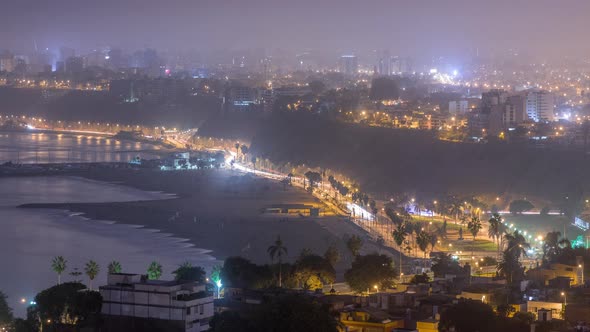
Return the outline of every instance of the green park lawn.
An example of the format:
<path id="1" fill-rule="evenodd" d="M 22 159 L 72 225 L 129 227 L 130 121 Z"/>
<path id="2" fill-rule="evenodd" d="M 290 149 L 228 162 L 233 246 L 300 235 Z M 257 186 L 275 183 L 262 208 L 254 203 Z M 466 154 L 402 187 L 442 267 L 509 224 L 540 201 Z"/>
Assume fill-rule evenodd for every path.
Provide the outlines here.
<path id="1" fill-rule="evenodd" d="M 474 251 L 485 251 L 496 252 L 497 248 L 496 244 L 490 241 L 486 240 L 477 239 L 474 241 L 471 239 L 466 238 L 461 241 L 450 241 L 452 244 L 452 250 L 447 244 L 446 248 L 447 250 L 452 252 L 457 251 L 469 252 Z"/>

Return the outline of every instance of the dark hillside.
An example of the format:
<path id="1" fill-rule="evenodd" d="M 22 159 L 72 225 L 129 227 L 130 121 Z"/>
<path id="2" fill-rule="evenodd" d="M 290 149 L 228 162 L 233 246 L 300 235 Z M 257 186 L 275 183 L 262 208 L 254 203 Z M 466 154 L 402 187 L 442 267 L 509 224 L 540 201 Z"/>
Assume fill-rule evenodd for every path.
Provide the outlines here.
<path id="1" fill-rule="evenodd" d="M 252 152 L 279 162 L 303 163 L 337 170 L 358 180 L 365 189 L 374 192 L 410 192 L 443 193 L 451 192 L 480 194 L 484 193 L 496 195 L 506 192 L 538 196 L 550 199 L 583 189 L 590 192 L 590 162 L 578 151 L 558 151 L 500 143 L 480 144 L 462 144 L 439 141 L 427 132 L 388 129 L 345 124 L 316 116 L 299 114 L 295 115 L 273 115 L 263 121 L 252 141 Z"/>

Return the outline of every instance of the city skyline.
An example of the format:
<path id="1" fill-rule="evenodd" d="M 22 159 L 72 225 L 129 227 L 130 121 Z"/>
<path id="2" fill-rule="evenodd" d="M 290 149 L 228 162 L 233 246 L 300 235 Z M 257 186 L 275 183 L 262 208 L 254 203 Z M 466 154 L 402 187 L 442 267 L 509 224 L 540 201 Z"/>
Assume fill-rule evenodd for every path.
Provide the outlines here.
<path id="1" fill-rule="evenodd" d="M 173 52 L 188 50 L 203 52 L 215 50 L 263 49 L 268 53 L 276 49 L 295 50 L 313 49 L 321 53 L 358 53 L 389 49 L 393 54 L 430 57 L 437 56 L 463 57 L 479 53 L 489 55 L 514 52 L 539 57 L 584 56 L 589 48 L 580 42 L 589 26 L 584 16 L 590 9 L 590 3 L 567 1 L 568 7 L 554 1 L 496 1 L 492 2 L 455 0 L 442 2 L 412 3 L 376 0 L 361 4 L 348 1 L 296 2 L 258 0 L 245 2 L 227 0 L 219 1 L 127 1 L 122 3 L 108 0 L 97 3 L 85 3 L 68 0 L 61 0 L 45 3 L 31 0 L 5 4 L 0 17 L 0 47 L 25 52 L 40 49 L 58 50 L 62 46 L 72 47 L 83 52 L 106 47 L 129 49 L 153 48 Z"/>

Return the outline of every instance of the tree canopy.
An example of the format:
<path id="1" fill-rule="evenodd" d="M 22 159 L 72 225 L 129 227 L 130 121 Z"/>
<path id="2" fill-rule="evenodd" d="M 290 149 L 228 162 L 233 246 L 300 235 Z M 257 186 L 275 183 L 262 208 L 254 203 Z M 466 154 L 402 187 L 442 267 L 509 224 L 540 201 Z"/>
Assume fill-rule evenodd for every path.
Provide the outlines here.
<path id="1" fill-rule="evenodd" d="M 399 89 L 398 85 L 396 81 L 390 78 L 386 77 L 380 77 L 373 79 L 369 96 L 371 100 L 377 101 L 390 100 L 395 100 L 399 98 Z"/>
<path id="2" fill-rule="evenodd" d="M 436 277 L 443 277 L 447 274 L 462 275 L 464 271 L 457 261 L 452 258 L 450 254 L 445 253 L 441 252 L 437 253 L 433 259 L 433 264 L 431 269 Z"/>
<path id="3" fill-rule="evenodd" d="M 490 331 L 495 331 L 494 320 L 495 322 L 495 315 L 493 309 L 488 305 L 480 301 L 464 300 L 442 312 L 439 325 L 442 331 L 449 331 L 453 326 L 456 332 L 469 332 L 478 331 L 483 332 Z"/>
<path id="4" fill-rule="evenodd" d="M 412 218 L 412 217 L 406 209 L 402 207 L 398 207 L 397 209 L 391 206 L 387 206 L 385 209 L 385 213 L 390 220 L 396 225 L 400 225 L 402 224 L 411 222 Z"/>
<path id="5" fill-rule="evenodd" d="M 361 256 L 357 256 L 353 262 L 351 268 L 346 271 L 344 275 L 344 278 L 347 284 L 356 292 L 362 292 L 377 285 L 381 290 L 392 286 L 396 275 L 396 271 L 393 265 L 392 259 L 387 255 L 372 254 Z"/>
<path id="6" fill-rule="evenodd" d="M 340 261 L 341 257 L 340 258 L 340 253 L 337 248 L 333 245 L 330 245 L 326 250 L 324 254 L 324 258 L 333 266 Z"/>
<path id="7" fill-rule="evenodd" d="M 494 313 L 492 307 L 480 301 L 470 300 L 461 300 L 460 302 L 445 310 L 441 314 L 439 326 L 439 331 L 450 331 L 452 327 L 457 332 L 477 331 L 482 332 L 508 331 L 515 332 L 526 332 L 530 331 L 530 324 L 532 320 L 529 313 L 520 313 L 512 318 L 507 318 L 500 305 L 498 314 Z"/>
<path id="8" fill-rule="evenodd" d="M 197 282 L 204 283 L 206 279 L 206 272 L 202 267 L 198 266 L 194 266 L 189 262 L 185 262 L 179 266 L 176 270 L 171 273 L 175 275 L 175 280 L 195 281 Z"/>
<path id="9" fill-rule="evenodd" d="M 257 265 L 242 257 L 228 257 L 225 261 L 220 273 L 221 280 L 225 285 L 233 287 L 241 287 L 255 289 L 273 286 L 274 279 L 272 269 L 267 265 Z"/>
<path id="10" fill-rule="evenodd" d="M 0 292 L 0 326 L 7 325 L 12 322 L 13 317 L 12 310 L 9 306 L 7 302 L 7 297 L 1 290 Z"/>
<path id="11" fill-rule="evenodd" d="M 346 239 L 346 243 L 347 247 L 353 256 L 355 256 L 359 255 L 360 250 L 363 244 L 363 242 L 359 235 L 352 235 Z"/>
<path id="12" fill-rule="evenodd" d="M 337 332 L 337 323 L 329 311 L 328 307 L 317 302 L 311 297 L 299 294 L 280 294 L 267 300 L 254 308 L 248 314 L 227 312 L 216 314 L 210 322 L 211 332 L 244 332 L 267 331 L 296 332 L 304 331 L 309 332 Z"/>
<path id="13" fill-rule="evenodd" d="M 322 181 L 322 177 L 320 173 L 312 171 L 308 171 L 304 174 L 307 179 L 308 179 L 309 183 L 309 187 L 308 188 L 310 192 L 312 191 L 315 186 L 317 186 L 318 183 Z"/>
<path id="14" fill-rule="evenodd" d="M 319 280 L 321 288 L 321 284 L 329 284 L 334 282 L 335 278 L 335 270 L 328 260 L 321 256 L 313 254 L 311 254 L 300 257 L 294 265 L 294 276 L 298 282 L 303 288 L 312 289 L 312 290 L 317 289 L 310 286 L 314 285 L 317 286 Z"/>
<path id="15" fill-rule="evenodd" d="M 35 313 L 43 324 L 55 324 L 76 325 L 90 318 L 99 314 L 102 306 L 102 298 L 100 293 L 91 291 L 80 291 L 87 289 L 83 284 L 75 282 L 68 282 L 48 288 L 36 295 L 35 300 L 36 304 L 35 309 Z"/>

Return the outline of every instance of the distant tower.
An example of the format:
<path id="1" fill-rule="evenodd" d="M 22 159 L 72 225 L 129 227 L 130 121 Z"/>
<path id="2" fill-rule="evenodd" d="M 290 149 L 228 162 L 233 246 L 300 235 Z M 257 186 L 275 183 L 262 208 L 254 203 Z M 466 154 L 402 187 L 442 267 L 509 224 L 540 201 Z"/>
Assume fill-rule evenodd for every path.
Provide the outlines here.
<path id="1" fill-rule="evenodd" d="M 340 72 L 341 72 L 349 76 L 353 76 L 357 74 L 358 72 L 358 60 L 356 56 L 354 55 L 342 55 L 340 58 Z"/>
<path id="2" fill-rule="evenodd" d="M 392 74 L 391 62 L 392 64 L 390 52 L 388 50 L 384 50 L 382 56 L 379 60 L 378 67 L 378 71 L 379 75 L 388 76 Z"/>
<path id="3" fill-rule="evenodd" d="M 131 81 L 130 83 L 130 87 L 129 96 L 125 101 L 125 102 L 130 103 L 134 103 L 138 101 L 139 101 L 139 99 L 135 97 L 134 88 L 134 81 Z"/>

